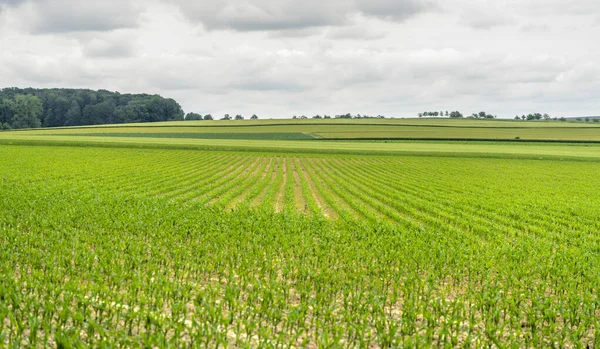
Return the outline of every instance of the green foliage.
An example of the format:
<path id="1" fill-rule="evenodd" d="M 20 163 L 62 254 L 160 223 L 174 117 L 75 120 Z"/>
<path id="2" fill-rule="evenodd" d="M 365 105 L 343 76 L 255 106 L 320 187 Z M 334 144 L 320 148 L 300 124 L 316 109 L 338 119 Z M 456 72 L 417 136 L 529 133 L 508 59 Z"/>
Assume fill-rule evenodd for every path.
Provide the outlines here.
<path id="1" fill-rule="evenodd" d="M 493 119 L 497 118 L 497 116 L 490 114 L 487 113 L 483 111 L 482 111 L 478 113 L 473 113 L 470 117 L 470 118 L 481 119 Z"/>
<path id="2" fill-rule="evenodd" d="M 540 120 L 542 119 L 549 120 L 550 118 L 551 117 L 547 114 L 535 113 L 531 113 L 525 116 L 524 114 L 522 117 L 523 120 L 532 121 Z"/>
<path id="3" fill-rule="evenodd" d="M 199 114 L 191 112 L 187 114 L 186 113 L 185 120 L 203 120 L 203 116 Z"/>
<path id="4" fill-rule="evenodd" d="M 13 112 L 13 115 L 11 123 L 12 128 L 18 129 L 31 128 L 37 128 L 41 127 L 40 117 L 43 112 L 43 108 L 42 103 L 37 96 L 23 95 L 20 94 L 15 96 L 15 100 L 9 101 L 9 105 Z"/>
<path id="5" fill-rule="evenodd" d="M 178 103 L 171 99 L 166 99 L 156 95 L 137 95 L 123 94 L 102 90 L 96 91 L 72 89 L 27 89 L 8 88 L 0 90 L 0 124 L 8 122 L 15 128 L 51 127 L 136 122 L 183 120 L 183 112 Z M 40 102 L 26 102 L 33 98 Z"/>
<path id="6" fill-rule="evenodd" d="M 600 327 L 597 296 L 600 285 L 600 246 L 597 189 L 600 185 L 597 162 L 390 156 L 301 156 L 172 150 L 0 146 L 0 324 L 0 347 L 337 347 L 597 347 Z"/>

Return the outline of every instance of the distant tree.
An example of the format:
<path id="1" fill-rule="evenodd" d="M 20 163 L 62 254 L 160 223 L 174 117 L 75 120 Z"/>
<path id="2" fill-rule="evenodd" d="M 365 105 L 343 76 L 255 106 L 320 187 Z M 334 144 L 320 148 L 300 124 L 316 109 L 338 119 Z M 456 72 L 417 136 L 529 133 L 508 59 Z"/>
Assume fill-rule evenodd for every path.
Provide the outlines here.
<path id="1" fill-rule="evenodd" d="M 40 99 L 37 96 L 20 94 L 15 96 L 14 101 L 11 101 L 11 108 L 14 113 L 11 123 L 11 127 L 16 129 L 33 128 L 37 128 L 41 127 L 41 122 L 40 118 L 43 113 L 43 105 Z"/>
<path id="2" fill-rule="evenodd" d="M 311 118 L 316 119 L 321 119 L 322 117 L 321 116 L 317 114 L 318 115 L 315 115 Z"/>
<path id="3" fill-rule="evenodd" d="M 213 118 L 211 114 L 207 114 L 202 118 L 205 120 L 213 120 Z"/>
<path id="4" fill-rule="evenodd" d="M 521 120 L 521 119 L 517 114 L 517 117 L 516 115 L 514 119 L 517 120 Z"/>
<path id="5" fill-rule="evenodd" d="M 46 95 L 46 97 L 43 101 L 45 110 L 44 115 L 42 122 L 42 127 L 53 127 L 62 126 L 66 124 L 66 114 L 70 106 L 70 102 L 68 98 L 57 93 L 49 91 Z"/>
<path id="6" fill-rule="evenodd" d="M 255 120 L 259 119 L 257 118 L 259 117 L 255 114 L 253 114 L 250 119 Z"/>
<path id="7" fill-rule="evenodd" d="M 463 116 L 463 114 L 458 111 L 454 111 L 450 113 L 449 117 L 452 118 L 462 118 Z"/>
<path id="8" fill-rule="evenodd" d="M 324 119 L 331 119 L 331 116 L 327 115 L 324 115 Z"/>
<path id="9" fill-rule="evenodd" d="M 482 111 L 478 113 L 472 113 L 470 117 L 469 115 L 469 118 L 482 119 L 492 119 L 496 118 L 496 116 L 491 114 L 489 114 L 483 111 Z"/>
<path id="10" fill-rule="evenodd" d="M 73 100 L 65 116 L 65 125 L 69 125 L 70 126 L 75 125 L 79 125 L 80 123 L 82 114 L 80 105 L 77 101 Z"/>
<path id="11" fill-rule="evenodd" d="M 241 115 L 239 114 L 235 116 L 235 120 L 244 120 L 244 117 Z"/>
<path id="12" fill-rule="evenodd" d="M 4 124 L 3 122 L 0 126 L 1 129 L 4 130 L 10 130 L 11 128 L 10 124 L 6 122 Z"/>
<path id="13" fill-rule="evenodd" d="M 199 114 L 191 112 L 187 114 L 186 113 L 185 120 L 203 120 L 203 116 Z"/>
<path id="14" fill-rule="evenodd" d="M 449 117 L 447 116 L 449 116 L 449 112 L 447 110 L 445 113 L 445 116 Z"/>
<path id="15" fill-rule="evenodd" d="M 15 97 L 20 94 L 39 98 L 42 104 L 42 113 L 38 117 L 43 127 L 53 127 L 71 125 L 81 125 L 105 123 L 140 122 L 153 121 L 182 120 L 185 116 L 180 106 L 173 99 L 166 99 L 156 95 L 139 94 L 135 95 L 125 94 L 103 90 L 96 91 L 79 89 L 32 89 L 5 88 L 0 90 L 0 124 L 13 121 L 14 112 L 10 106 L 15 102 Z"/>
<path id="16" fill-rule="evenodd" d="M 596 123 L 600 122 L 600 119 L 595 118 L 594 120 L 593 118 L 593 122 Z"/>
<path id="17" fill-rule="evenodd" d="M 423 117 L 423 113 L 418 113 L 418 117 L 421 118 Z"/>
<path id="18" fill-rule="evenodd" d="M 9 123 L 12 119 L 14 113 L 11 107 L 10 99 L 3 100 L 0 96 L 0 124 L 5 123 Z"/>
<path id="19" fill-rule="evenodd" d="M 294 114 L 293 119 L 297 119 L 297 116 L 295 115 Z"/>
<path id="20" fill-rule="evenodd" d="M 588 117 L 586 117 L 585 120 L 586 122 L 590 122 L 590 118 Z"/>
<path id="21" fill-rule="evenodd" d="M 80 123 L 86 125 L 91 125 L 111 123 L 116 123 L 119 121 L 114 118 L 116 106 L 114 100 L 106 100 L 100 103 L 86 105 L 82 112 L 82 118 Z"/>
<path id="22" fill-rule="evenodd" d="M 568 121 L 567 120 L 565 117 L 561 117 L 559 120 L 559 121 L 564 122 Z"/>
<path id="23" fill-rule="evenodd" d="M 543 118 L 546 120 L 550 120 L 551 118 L 549 114 L 545 113 L 544 115 L 543 113 Z"/>
<path id="24" fill-rule="evenodd" d="M 232 118 L 229 114 L 225 114 L 223 118 L 220 119 L 222 120 L 232 120 Z"/>

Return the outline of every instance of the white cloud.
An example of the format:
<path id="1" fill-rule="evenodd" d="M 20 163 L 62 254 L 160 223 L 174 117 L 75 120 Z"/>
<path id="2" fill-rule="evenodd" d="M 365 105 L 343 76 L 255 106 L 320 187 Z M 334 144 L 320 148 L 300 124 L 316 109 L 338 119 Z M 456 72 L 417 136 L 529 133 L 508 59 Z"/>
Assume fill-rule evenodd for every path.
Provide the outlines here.
<path id="1" fill-rule="evenodd" d="M 597 114 L 600 109 L 600 70 L 596 62 L 600 59 L 600 48 L 596 43 L 598 1 L 576 0 L 567 5 L 557 0 L 508 0 L 503 2 L 450 0 L 446 1 L 315 1 L 234 0 L 173 3 L 167 0 L 83 2 L 71 0 L 46 0 L 12 1 L 0 0 L 0 80 L 5 86 L 80 87 L 160 94 L 177 99 L 186 110 L 217 115 L 227 113 L 257 114 L 262 117 L 288 117 L 294 114 L 332 114 L 345 112 L 405 116 L 413 116 L 424 110 L 458 109 L 466 113 L 483 110 L 506 117 L 536 111 L 558 115 Z"/>

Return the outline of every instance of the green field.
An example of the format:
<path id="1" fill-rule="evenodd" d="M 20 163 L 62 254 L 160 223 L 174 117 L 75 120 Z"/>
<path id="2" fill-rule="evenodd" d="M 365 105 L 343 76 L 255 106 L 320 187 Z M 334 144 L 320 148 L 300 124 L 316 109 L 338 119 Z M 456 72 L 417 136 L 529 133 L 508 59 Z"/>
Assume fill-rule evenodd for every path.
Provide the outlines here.
<path id="1" fill-rule="evenodd" d="M 170 123 L 147 127 L 130 126 L 0 132 L 0 347 L 408 347 L 584 347 L 600 346 L 600 241 L 599 198 L 600 144 L 441 141 L 347 141 L 292 138 L 311 133 L 280 125 L 278 132 L 248 131 L 189 131 L 188 123 L 171 127 Z M 503 125 L 513 123 L 459 120 L 461 125 Z M 290 138 L 266 138 L 265 134 L 287 134 Z"/>
<path id="2" fill-rule="evenodd" d="M 537 141 L 541 140 L 558 141 L 600 142 L 600 125 L 592 123 L 534 122 L 495 120 L 487 120 L 417 119 L 304 119 L 296 120 L 189 121 L 142 124 L 110 125 L 102 127 L 85 127 L 48 129 L 28 131 L 18 131 L 20 135 L 36 136 L 40 135 L 60 137 L 69 135 L 73 136 L 78 135 L 106 137 L 163 138 L 172 138 L 270 140 L 327 139 L 345 139 L 349 140 L 360 139 L 395 139 L 472 140 Z M 0 140 L 4 136 L 0 132 Z"/>

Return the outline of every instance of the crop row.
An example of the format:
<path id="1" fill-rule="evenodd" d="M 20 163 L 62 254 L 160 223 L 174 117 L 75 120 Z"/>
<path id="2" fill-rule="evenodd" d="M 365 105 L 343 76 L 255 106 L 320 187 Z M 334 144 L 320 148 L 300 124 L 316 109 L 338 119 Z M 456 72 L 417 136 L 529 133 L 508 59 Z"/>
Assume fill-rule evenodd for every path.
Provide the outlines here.
<path id="1" fill-rule="evenodd" d="M 600 235 L 597 163 L 473 158 L 326 156 L 166 150 L 6 146 L 0 148 L 0 346 L 47 346 L 207 347 L 336 347 L 597 347 L 599 335 Z"/>

